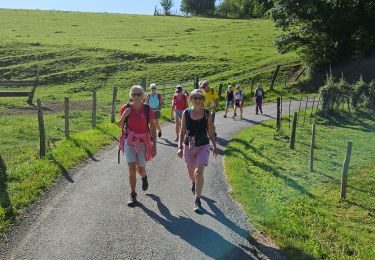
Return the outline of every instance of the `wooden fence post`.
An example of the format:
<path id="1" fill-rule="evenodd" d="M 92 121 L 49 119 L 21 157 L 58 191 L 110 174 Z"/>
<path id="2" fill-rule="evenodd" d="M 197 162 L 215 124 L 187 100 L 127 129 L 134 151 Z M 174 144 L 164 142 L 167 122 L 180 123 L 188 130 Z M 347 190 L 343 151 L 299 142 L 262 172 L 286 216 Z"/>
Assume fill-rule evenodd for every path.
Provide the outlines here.
<path id="1" fill-rule="evenodd" d="M 289 99 L 289 104 L 288 117 L 289 121 L 288 119 L 289 123 L 289 130 L 290 128 L 290 121 L 291 123 L 290 117 L 291 103 L 291 99 Z"/>
<path id="2" fill-rule="evenodd" d="M 300 108 L 301 110 L 302 97 L 301 97 L 299 105 L 298 114 L 298 116 L 297 121 L 299 120 Z M 299 122 L 297 122 L 297 123 L 298 123 Z"/>
<path id="3" fill-rule="evenodd" d="M 32 104 L 32 101 L 37 87 L 39 83 L 39 66 L 37 69 L 36 75 L 36 79 L 33 86 L 29 96 L 28 99 L 27 103 L 30 104 Z"/>
<path id="4" fill-rule="evenodd" d="M 199 78 L 197 77 L 195 77 L 194 84 L 194 89 L 198 89 L 199 87 Z"/>
<path id="5" fill-rule="evenodd" d="M 68 138 L 70 137 L 69 120 L 69 97 L 65 97 L 64 100 L 64 104 L 65 110 L 64 108 L 65 114 L 64 118 L 65 124 L 65 137 Z"/>
<path id="6" fill-rule="evenodd" d="M 290 140 L 290 148 L 293 149 L 295 148 L 295 141 L 296 133 L 297 121 L 298 113 L 296 112 L 294 112 L 293 120 L 292 129 Z"/>
<path id="7" fill-rule="evenodd" d="M 316 129 L 316 125 L 314 122 L 312 125 L 312 135 L 310 149 L 310 172 L 313 172 L 314 170 L 314 156 L 315 140 Z"/>
<path id="8" fill-rule="evenodd" d="M 40 138 L 40 149 L 39 154 L 41 158 L 45 156 L 46 151 L 45 132 L 43 116 L 42 110 L 41 103 L 40 99 L 37 99 L 37 105 L 38 119 Z"/>
<path id="9" fill-rule="evenodd" d="M 279 131 L 280 131 L 281 127 L 281 114 L 280 107 L 281 99 L 279 96 L 277 99 L 277 121 L 276 130 Z"/>
<path id="10" fill-rule="evenodd" d="M 221 98 L 222 91 L 223 85 L 221 82 L 219 86 L 218 93 L 219 97 Z"/>
<path id="11" fill-rule="evenodd" d="M 113 89 L 112 107 L 111 116 L 111 123 L 115 122 L 116 105 L 117 97 L 117 88 L 116 85 Z"/>
<path id="12" fill-rule="evenodd" d="M 309 101 L 308 96 L 305 104 L 304 116 L 303 123 L 305 123 L 306 116 L 308 103 Z"/>
<path id="13" fill-rule="evenodd" d="M 311 120 L 314 108 L 315 102 L 315 95 L 313 98 L 313 102 L 312 109 L 310 115 L 310 123 L 311 121 Z"/>
<path id="14" fill-rule="evenodd" d="M 274 90 L 274 83 L 276 79 L 278 73 L 281 66 L 282 65 L 277 65 L 277 66 L 272 77 L 271 85 L 270 86 L 270 90 Z"/>
<path id="15" fill-rule="evenodd" d="M 97 105 L 96 94 L 96 89 L 93 89 L 93 98 L 92 113 L 92 128 L 95 128 L 96 126 L 96 109 Z"/>
<path id="16" fill-rule="evenodd" d="M 342 173 L 341 186 L 340 197 L 341 199 L 345 199 L 346 197 L 346 191 L 348 174 L 348 170 L 350 161 L 352 146 L 352 142 L 350 141 L 348 141 L 347 145 L 347 149 L 345 159 L 343 164 Z"/>
<path id="17" fill-rule="evenodd" d="M 143 87 L 144 91 L 146 91 L 146 78 L 142 78 L 141 81 L 140 85 Z"/>

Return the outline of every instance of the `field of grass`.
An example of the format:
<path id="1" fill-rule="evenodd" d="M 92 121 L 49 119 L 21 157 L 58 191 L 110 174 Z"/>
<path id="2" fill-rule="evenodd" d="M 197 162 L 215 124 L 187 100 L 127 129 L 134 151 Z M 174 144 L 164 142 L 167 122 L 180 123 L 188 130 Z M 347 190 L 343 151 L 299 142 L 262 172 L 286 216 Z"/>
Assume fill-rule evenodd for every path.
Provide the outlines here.
<path id="1" fill-rule="evenodd" d="M 0 176 L 0 189 L 6 188 L 6 196 L 10 206 L 0 208 L 0 232 L 10 219 L 38 197 L 53 181 L 83 159 L 91 157 L 101 146 L 112 143 L 120 131 L 110 121 L 110 111 L 113 85 L 119 87 L 118 97 L 119 101 L 117 108 L 128 99 L 128 90 L 131 85 L 139 83 L 141 78 L 146 78 L 148 82 L 168 82 L 191 81 L 196 77 L 209 80 L 216 89 L 219 84 L 234 84 L 241 83 L 245 91 L 249 95 L 249 85 L 252 78 L 257 82 L 262 82 L 267 89 L 272 72 L 277 64 L 283 64 L 277 83 L 276 90 L 268 95 L 269 100 L 279 94 L 290 95 L 289 90 L 282 89 L 285 71 L 293 71 L 301 64 L 295 54 L 281 55 L 276 53 L 273 41 L 277 33 L 270 20 L 238 20 L 130 15 L 68 12 L 13 10 L 0 9 L 0 80 L 33 79 L 38 66 L 40 77 L 40 85 L 37 89 L 34 104 L 39 97 L 45 107 L 45 119 L 46 137 L 49 142 L 47 156 L 43 159 L 38 159 L 39 139 L 35 106 L 26 105 L 26 98 L 0 98 L 0 155 L 4 160 L 7 167 L 7 180 Z M 64 119 L 62 103 L 65 96 L 69 96 L 72 107 L 70 116 L 72 137 L 69 141 L 64 139 Z M 98 112 L 98 129 L 91 130 L 91 105 L 92 91 L 97 88 Z M 165 109 L 162 117 L 163 121 L 168 119 L 170 111 Z"/>
<path id="2" fill-rule="evenodd" d="M 289 149 L 288 140 L 290 133 L 287 121 L 283 122 L 283 132 L 275 134 L 275 121 L 268 121 L 263 124 L 243 131 L 235 136 L 226 149 L 225 167 L 232 190 L 232 195 L 242 204 L 249 219 L 257 228 L 270 236 L 291 259 L 321 258 L 346 259 L 351 257 L 361 259 L 375 259 L 375 227 L 375 116 L 372 110 L 353 115 L 343 112 L 338 113 L 329 120 L 318 118 L 315 155 L 315 172 L 309 172 L 309 156 L 311 136 L 311 123 L 298 124 L 295 150 Z M 353 142 L 348 181 L 347 196 L 345 200 L 339 200 L 342 164 L 346 153 L 346 146 L 348 139 Z"/>

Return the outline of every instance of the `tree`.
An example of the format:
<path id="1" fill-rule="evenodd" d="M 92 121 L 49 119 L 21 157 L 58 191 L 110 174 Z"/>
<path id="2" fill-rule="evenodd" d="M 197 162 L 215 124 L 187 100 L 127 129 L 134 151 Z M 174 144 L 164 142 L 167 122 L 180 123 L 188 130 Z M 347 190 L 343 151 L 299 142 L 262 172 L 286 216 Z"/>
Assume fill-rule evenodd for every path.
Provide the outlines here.
<path id="1" fill-rule="evenodd" d="M 217 11 L 218 15 L 230 18 L 248 18 L 265 17 L 267 13 L 273 6 L 273 0 L 223 0 L 219 6 Z"/>
<path id="2" fill-rule="evenodd" d="M 182 0 L 181 2 L 180 11 L 182 12 L 191 14 L 195 16 L 211 16 L 214 14 L 215 10 L 215 0 Z"/>
<path id="3" fill-rule="evenodd" d="M 160 4 L 164 10 L 165 15 L 170 15 L 170 11 L 173 6 L 173 0 L 160 0 Z"/>
<path id="4" fill-rule="evenodd" d="M 298 0 L 274 0 L 274 7 L 271 11 L 272 17 L 277 27 L 282 28 L 282 33 L 276 41 L 277 48 L 281 53 L 285 53 L 293 51 L 298 51 L 305 62 L 312 67 L 316 68 L 324 65 L 336 63 L 363 56 L 375 50 L 375 2 L 366 0 L 306 0 L 302 1 Z"/>

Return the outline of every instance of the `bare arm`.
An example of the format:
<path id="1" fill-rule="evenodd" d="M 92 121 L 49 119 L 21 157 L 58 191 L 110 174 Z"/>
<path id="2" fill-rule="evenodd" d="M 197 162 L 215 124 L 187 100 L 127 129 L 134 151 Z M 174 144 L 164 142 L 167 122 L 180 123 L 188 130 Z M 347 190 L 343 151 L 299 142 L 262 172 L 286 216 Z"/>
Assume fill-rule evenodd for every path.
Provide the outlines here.
<path id="1" fill-rule="evenodd" d="M 213 155 L 215 159 L 217 154 L 216 151 L 216 143 L 215 130 L 214 125 L 212 121 L 211 115 L 209 112 L 208 121 L 208 131 L 209 137 L 211 141 L 213 149 Z"/>
<path id="2" fill-rule="evenodd" d="M 186 125 L 185 112 L 183 112 L 181 120 L 181 125 L 179 135 L 178 146 L 177 155 L 181 158 L 182 158 L 183 152 L 182 145 L 183 141 L 186 131 Z"/>
<path id="3" fill-rule="evenodd" d="M 123 114 L 122 114 L 120 119 L 117 123 L 117 125 L 121 128 L 125 127 L 124 126 L 125 120 L 126 117 L 130 115 L 131 110 L 130 108 L 126 108 L 126 109 Z"/>
<path id="4" fill-rule="evenodd" d="M 154 119 L 150 119 L 149 123 L 150 131 L 152 138 L 153 142 L 152 153 L 152 157 L 155 157 L 157 152 L 156 151 L 156 147 L 157 139 L 155 123 Z"/>

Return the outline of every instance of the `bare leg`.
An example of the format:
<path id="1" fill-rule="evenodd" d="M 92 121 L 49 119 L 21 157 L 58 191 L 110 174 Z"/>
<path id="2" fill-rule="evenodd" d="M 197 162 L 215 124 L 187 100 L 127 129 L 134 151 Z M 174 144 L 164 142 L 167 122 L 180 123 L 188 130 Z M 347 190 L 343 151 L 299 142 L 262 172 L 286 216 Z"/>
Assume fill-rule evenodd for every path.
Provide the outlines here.
<path id="1" fill-rule="evenodd" d="M 202 189 L 203 191 L 204 179 L 203 174 L 205 166 L 198 166 L 200 167 L 196 168 L 194 174 L 195 174 L 196 192 L 196 198 L 200 198 L 201 197 Z"/>
<path id="2" fill-rule="evenodd" d="M 192 168 L 188 168 L 188 171 L 189 177 L 193 184 L 194 182 L 195 184 L 195 169 L 194 167 Z"/>
<path id="3" fill-rule="evenodd" d="M 136 175 L 137 167 L 136 163 L 128 163 L 129 171 L 129 179 L 130 187 L 132 192 L 135 192 L 136 186 Z"/>
<path id="4" fill-rule="evenodd" d="M 139 167 L 137 164 L 137 170 L 138 174 L 142 176 L 143 177 L 147 176 L 146 175 L 146 172 L 145 167 Z"/>
<path id="5" fill-rule="evenodd" d="M 155 119 L 154 122 L 155 122 L 155 126 L 158 131 L 162 131 L 161 130 L 159 122 L 159 119 Z"/>

